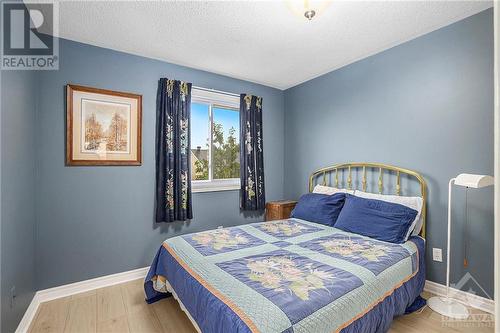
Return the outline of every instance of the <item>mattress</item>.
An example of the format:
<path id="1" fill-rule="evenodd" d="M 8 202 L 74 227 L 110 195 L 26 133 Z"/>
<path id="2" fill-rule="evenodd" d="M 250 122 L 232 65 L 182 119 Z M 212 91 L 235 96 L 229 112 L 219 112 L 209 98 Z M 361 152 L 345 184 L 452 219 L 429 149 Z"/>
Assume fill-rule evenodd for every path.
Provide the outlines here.
<path id="1" fill-rule="evenodd" d="M 390 326 L 393 317 L 418 308 L 422 303 L 419 297 L 425 283 L 424 240 L 420 237 L 413 236 L 405 244 L 394 244 L 380 241 L 334 228 L 297 219 L 287 219 L 213 230 L 170 238 L 165 241 L 157 252 L 145 281 L 146 302 L 150 303 L 174 294 L 198 330 L 206 332 L 386 332 Z"/>

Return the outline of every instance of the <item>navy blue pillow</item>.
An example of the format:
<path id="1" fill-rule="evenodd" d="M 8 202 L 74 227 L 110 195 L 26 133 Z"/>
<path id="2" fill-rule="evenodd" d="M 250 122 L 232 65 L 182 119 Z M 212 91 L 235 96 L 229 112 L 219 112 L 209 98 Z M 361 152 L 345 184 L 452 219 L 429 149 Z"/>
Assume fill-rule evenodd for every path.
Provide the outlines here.
<path id="1" fill-rule="evenodd" d="M 408 231 L 418 212 L 415 210 L 401 204 L 391 203 L 379 200 L 362 198 L 347 194 L 344 206 L 339 216 L 335 227 L 346 231 L 355 233 L 391 243 L 404 243 Z"/>
<path id="2" fill-rule="evenodd" d="M 309 193 L 301 196 L 297 204 L 291 213 L 291 217 L 297 218 L 330 226 L 334 225 L 341 211 L 345 201 L 345 193 L 338 193 L 331 195 L 313 193 Z"/>

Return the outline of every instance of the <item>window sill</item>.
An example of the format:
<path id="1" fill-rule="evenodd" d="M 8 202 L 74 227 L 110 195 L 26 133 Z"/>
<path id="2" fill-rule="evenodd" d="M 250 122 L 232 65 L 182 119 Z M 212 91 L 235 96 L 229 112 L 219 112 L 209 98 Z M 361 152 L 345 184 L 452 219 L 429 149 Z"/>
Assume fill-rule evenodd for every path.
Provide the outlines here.
<path id="1" fill-rule="evenodd" d="M 214 192 L 223 191 L 232 191 L 240 189 L 240 184 L 239 179 L 230 180 L 214 181 L 194 181 L 192 184 L 192 193 Z"/>
<path id="2" fill-rule="evenodd" d="M 240 188 L 240 186 L 214 186 L 210 187 L 198 188 L 193 187 L 192 189 L 192 193 L 198 193 L 211 192 L 228 191 L 232 191 L 239 190 Z"/>

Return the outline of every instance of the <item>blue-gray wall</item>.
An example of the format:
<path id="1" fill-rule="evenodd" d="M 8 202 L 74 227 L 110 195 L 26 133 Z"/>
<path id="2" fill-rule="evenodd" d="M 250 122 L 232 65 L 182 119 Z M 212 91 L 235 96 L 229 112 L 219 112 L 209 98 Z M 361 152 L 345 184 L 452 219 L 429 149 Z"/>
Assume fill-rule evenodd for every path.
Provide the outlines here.
<path id="1" fill-rule="evenodd" d="M 414 169 L 422 173 L 428 184 L 427 268 L 429 280 L 444 283 L 446 264 L 432 262 L 431 247 L 446 248 L 447 198 L 448 180 L 461 172 L 493 174 L 493 11 L 489 9 L 474 16 L 317 78 L 285 91 L 285 197 L 296 198 L 307 189 L 307 177 L 314 169 L 331 164 L 352 161 L 364 161 L 381 162 Z M 489 295 L 493 295 L 493 189 L 469 190 L 469 268 L 463 269 L 464 188 L 453 191 L 456 196 L 452 246 L 452 282 L 457 282 L 467 270 L 473 275 Z M 469 285 L 477 292 L 484 295 L 477 286 Z"/>
<path id="2" fill-rule="evenodd" d="M 282 92 L 268 87 L 163 62 L 61 39 L 60 50 L 61 66 L 59 71 L 33 72 L 2 72 L 1 158 L 1 268 L 2 290 L 1 297 L 2 331 L 12 331 L 19 321 L 35 290 L 146 266 L 163 240 L 177 234 L 256 221 L 262 216 L 243 216 L 238 210 L 238 191 L 202 193 L 194 195 L 194 218 L 191 222 L 159 225 L 153 223 L 154 193 L 154 136 L 156 83 L 161 76 L 190 81 L 195 85 L 238 93 L 245 92 L 264 96 L 264 112 L 266 187 L 268 200 L 283 198 L 296 198 L 306 190 L 306 180 L 311 171 L 322 166 L 349 161 L 377 161 L 411 168 L 421 172 L 428 182 L 428 279 L 444 283 L 445 264 L 431 262 L 431 247 L 446 247 L 447 180 L 461 172 L 493 173 L 493 29 L 492 9 Z M 64 86 L 70 83 L 143 94 L 143 165 L 139 167 L 64 167 L 65 120 Z M 491 296 L 493 289 L 493 226 L 492 189 L 469 191 L 470 267 L 466 270 L 462 268 L 464 220 L 464 190 L 457 188 L 454 219 L 452 282 L 456 282 L 468 270 Z M 18 295 L 15 309 L 9 308 L 10 288 L 15 285 Z"/>
<path id="3" fill-rule="evenodd" d="M 13 332 L 23 315 L 35 292 L 35 263 L 34 259 L 35 247 L 35 156 L 36 110 L 37 82 L 36 73 L 31 71 L 2 71 L 1 77 L 1 208 L 1 296 L 1 332 Z M 15 285 L 17 297 L 11 308 L 11 289 Z"/>
<path id="4" fill-rule="evenodd" d="M 265 175 L 267 200 L 283 198 L 284 126 L 284 93 L 279 90 L 206 72 L 174 65 L 168 63 L 65 40 L 60 40 L 60 70 L 40 72 L 37 135 L 37 173 L 36 192 L 37 236 L 36 259 L 37 275 L 36 287 L 41 289 L 108 274 L 120 272 L 149 265 L 162 241 L 177 234 L 257 221 L 261 216 L 246 217 L 239 212 L 239 191 L 214 192 L 193 194 L 194 219 L 188 223 L 158 224 L 153 223 L 155 178 L 155 114 L 157 82 L 161 76 L 189 81 L 195 85 L 236 93 L 246 92 L 262 96 L 264 101 Z M 69 83 L 135 93 L 143 95 L 143 162 L 141 167 L 66 167 L 64 163 L 65 141 L 65 101 L 64 86 Z"/>

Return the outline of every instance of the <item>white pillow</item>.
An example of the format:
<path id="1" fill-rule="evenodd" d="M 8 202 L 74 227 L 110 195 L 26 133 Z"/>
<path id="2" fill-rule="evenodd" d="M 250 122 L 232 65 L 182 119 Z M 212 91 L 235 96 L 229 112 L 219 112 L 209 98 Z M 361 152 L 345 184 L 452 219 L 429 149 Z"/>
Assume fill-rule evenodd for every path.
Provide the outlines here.
<path id="1" fill-rule="evenodd" d="M 313 193 L 324 194 L 328 195 L 332 195 L 338 193 L 345 193 L 354 194 L 355 191 L 353 190 L 344 189 L 340 189 L 328 186 L 320 185 L 318 184 L 314 187 L 313 192 Z"/>
<path id="2" fill-rule="evenodd" d="M 403 205 L 413 209 L 417 211 L 417 215 L 411 225 L 406 236 L 406 241 L 410 235 L 418 235 L 421 230 L 423 222 L 422 214 L 423 200 L 421 197 L 415 197 L 392 195 L 379 194 L 364 192 L 357 189 L 354 194 L 356 196 L 369 199 L 374 199 Z"/>

